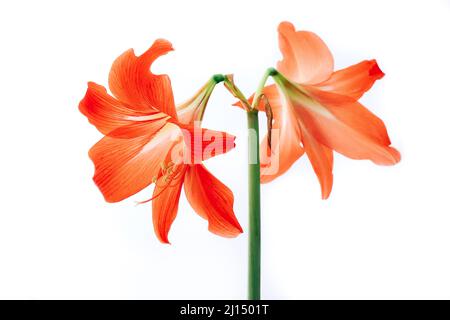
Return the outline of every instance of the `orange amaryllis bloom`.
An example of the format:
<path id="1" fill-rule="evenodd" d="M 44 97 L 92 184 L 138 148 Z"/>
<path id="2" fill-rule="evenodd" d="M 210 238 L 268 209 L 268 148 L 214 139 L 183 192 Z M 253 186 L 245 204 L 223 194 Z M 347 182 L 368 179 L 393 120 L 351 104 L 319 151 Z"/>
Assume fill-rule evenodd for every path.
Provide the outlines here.
<path id="1" fill-rule="evenodd" d="M 152 200 L 153 221 L 155 233 L 161 242 L 168 243 L 168 232 L 177 214 L 180 195 L 183 185 L 188 200 L 195 211 L 208 221 L 210 231 L 223 237 L 234 237 L 243 232 L 233 212 L 234 199 L 231 190 L 218 180 L 202 165 L 201 161 L 218 154 L 225 153 L 234 147 L 234 136 L 224 133 L 200 128 L 199 123 L 212 90 L 217 82 L 213 77 L 192 99 L 176 108 L 174 102 L 170 79 L 167 75 L 154 75 L 150 70 L 152 63 L 160 56 L 165 54 L 173 49 L 171 43 L 165 40 L 159 39 L 142 56 L 136 56 L 133 50 L 126 51 L 114 62 L 109 77 L 109 86 L 114 97 L 108 94 L 104 87 L 91 82 L 83 99 L 78 106 L 80 110 L 105 137 L 92 147 L 89 154 L 95 165 L 94 181 L 108 202 L 118 202 L 135 194 L 155 182 Z"/>
<path id="2" fill-rule="evenodd" d="M 279 25 L 279 46 L 283 56 L 282 60 L 278 62 L 277 69 L 281 74 L 273 76 L 276 84 L 264 87 L 263 93 L 268 100 L 272 110 L 274 121 L 272 127 L 273 131 L 271 148 L 269 148 L 267 136 L 262 142 L 261 151 L 262 164 L 261 179 L 263 183 L 271 181 L 288 170 L 293 163 L 306 152 L 321 185 L 322 196 L 325 200 L 331 192 L 333 180 L 333 150 L 353 159 L 368 159 L 379 165 L 392 165 L 400 161 L 400 153 L 392 147 L 383 121 L 372 113 L 357 101 L 365 92 L 371 88 L 374 82 L 384 76 L 375 60 L 364 61 L 339 71 L 333 71 L 334 66 L 333 57 L 327 46 L 316 34 L 306 31 L 296 31 L 292 23 L 284 22 Z M 264 110 L 265 105 L 261 102 L 258 108 Z"/>

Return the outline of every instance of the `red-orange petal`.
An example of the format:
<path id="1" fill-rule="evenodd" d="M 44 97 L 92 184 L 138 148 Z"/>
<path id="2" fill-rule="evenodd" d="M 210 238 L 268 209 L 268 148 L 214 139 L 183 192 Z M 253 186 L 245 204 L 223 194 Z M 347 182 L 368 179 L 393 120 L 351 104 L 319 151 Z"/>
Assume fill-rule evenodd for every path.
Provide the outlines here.
<path id="1" fill-rule="evenodd" d="M 269 149 L 268 140 L 268 134 L 266 134 L 261 143 L 260 148 L 261 174 L 261 183 L 267 183 L 272 181 L 287 171 L 293 164 L 297 160 L 304 154 L 304 150 L 301 145 L 301 132 L 296 117 L 295 113 L 288 101 L 286 101 L 275 84 L 271 84 L 263 88 L 263 93 L 270 105 L 273 115 L 271 147 Z M 255 107 L 260 111 L 265 112 L 266 99 L 261 99 L 260 103 Z M 243 108 L 242 102 L 238 101 L 232 105 Z M 248 98 L 250 104 L 253 102 L 254 94 Z"/>
<path id="2" fill-rule="evenodd" d="M 391 165 L 400 161 L 400 155 L 398 151 L 390 146 L 390 142 L 385 125 L 382 120 L 377 117 L 358 102 L 352 98 L 328 92 L 321 91 L 315 88 L 307 87 L 307 91 L 310 97 L 301 94 L 296 96 L 295 100 L 296 106 L 296 112 L 309 132 L 321 143 L 352 159 L 369 159 L 378 164 L 385 165 Z"/>
<path id="3" fill-rule="evenodd" d="M 303 146 L 321 185 L 322 199 L 327 199 L 331 193 L 333 182 L 333 151 L 329 148 L 319 142 L 308 132 L 306 128 L 302 128 Z"/>
<path id="4" fill-rule="evenodd" d="M 296 31 L 294 26 L 289 22 L 283 22 L 278 26 L 279 40 L 279 44 L 280 50 L 283 56 L 282 60 L 278 62 L 277 69 L 292 81 L 297 83 L 308 84 L 312 84 L 319 83 L 328 79 L 333 72 L 334 64 L 333 56 L 324 42 L 314 33 L 306 31 Z"/>
<path id="5" fill-rule="evenodd" d="M 212 130 L 195 126 L 182 126 L 184 138 L 187 150 L 191 151 L 185 154 L 185 164 L 199 164 L 201 162 L 217 155 L 223 154 L 231 150 L 235 147 L 235 136 L 224 132 Z"/>
<path id="6" fill-rule="evenodd" d="M 171 43 L 166 40 L 158 39 L 153 44 L 145 53 L 137 57 L 132 49 L 128 50 L 116 59 L 112 66 L 109 77 L 109 86 L 113 94 L 121 101 L 129 105 L 138 110 L 145 111 L 156 109 L 167 114 L 175 119 L 177 117 L 175 109 L 172 89 L 170 80 L 167 75 L 154 75 L 150 70 L 152 63 L 159 57 L 173 50 Z"/>
<path id="7" fill-rule="evenodd" d="M 344 69 L 334 72 L 329 79 L 314 86 L 317 88 L 324 91 L 330 91 L 339 94 L 349 96 L 357 100 L 367 91 L 372 87 L 375 81 L 381 79 L 384 75 L 377 63 L 376 60 L 366 60 Z"/>
<path id="8" fill-rule="evenodd" d="M 126 139 L 135 138 L 141 136 L 148 135 L 157 131 L 162 128 L 169 122 L 170 119 L 171 118 L 161 112 L 162 116 L 160 118 L 156 118 L 152 116 L 146 117 L 141 117 L 142 119 L 153 118 L 149 120 L 134 121 L 130 122 L 130 124 L 123 126 L 117 128 L 107 134 L 109 137 L 116 138 Z M 154 116 L 160 116 L 159 114 Z"/>
<path id="9" fill-rule="evenodd" d="M 232 191 L 215 177 L 201 164 L 190 166 L 185 175 L 184 186 L 186 196 L 193 209 L 202 217 L 208 221 L 208 229 L 213 233 L 223 237 L 235 237 L 243 232 L 241 227 L 234 213 L 233 209 L 234 199 Z"/>
<path id="10" fill-rule="evenodd" d="M 164 118 L 168 118 L 168 116 L 156 110 L 151 110 L 144 112 L 132 109 L 131 107 L 121 102 L 109 95 L 103 86 L 90 82 L 84 98 L 80 101 L 79 108 L 80 112 L 85 115 L 92 124 L 102 133 L 106 135 L 118 128 L 124 126 L 129 125 L 135 121 L 145 121 L 156 120 Z"/>
<path id="11" fill-rule="evenodd" d="M 291 105 L 280 94 L 277 86 L 273 84 L 265 87 L 263 91 L 268 100 L 272 110 L 273 116 L 271 148 L 268 148 L 268 138 L 266 134 L 260 146 L 261 169 L 261 182 L 264 183 L 270 182 L 287 171 L 297 159 L 303 155 L 304 151 L 301 145 L 301 140 L 302 136 L 299 126 L 297 122 L 296 115 Z M 264 110 L 262 104 L 258 107 Z"/>
<path id="12" fill-rule="evenodd" d="M 94 180 L 105 198 L 107 202 L 118 202 L 140 191 L 144 188 L 151 184 L 154 177 L 158 177 L 161 164 L 165 159 L 172 146 L 177 143 L 181 137 L 181 133 L 178 127 L 168 122 L 162 129 L 158 130 L 153 127 L 154 133 L 149 129 L 147 135 L 137 135 L 137 137 L 128 139 L 116 138 L 106 136 L 91 148 L 89 154 L 95 166 Z M 175 135 L 179 135 L 178 140 Z"/>
<path id="13" fill-rule="evenodd" d="M 152 219 L 155 233 L 160 242 L 169 244 L 168 234 L 172 224 L 176 217 L 178 209 L 179 200 L 186 170 L 185 165 L 176 172 L 174 172 L 175 177 L 160 176 L 156 182 L 156 185 L 153 194 L 154 199 L 152 201 Z"/>

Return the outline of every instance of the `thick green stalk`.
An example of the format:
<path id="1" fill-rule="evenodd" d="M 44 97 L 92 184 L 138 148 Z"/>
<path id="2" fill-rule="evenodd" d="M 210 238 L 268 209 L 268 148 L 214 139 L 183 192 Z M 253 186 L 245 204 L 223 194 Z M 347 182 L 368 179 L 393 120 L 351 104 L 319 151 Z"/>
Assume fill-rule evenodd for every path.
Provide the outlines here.
<path id="1" fill-rule="evenodd" d="M 261 216 L 260 193 L 260 169 L 259 146 L 259 137 L 258 106 L 263 94 L 264 87 L 269 77 L 278 74 L 277 70 L 273 68 L 268 68 L 264 74 L 255 93 L 254 98 L 249 111 L 247 111 L 248 129 L 248 147 L 249 185 L 248 189 L 249 197 L 249 244 L 248 283 L 248 296 L 249 300 L 259 300 L 261 296 L 260 284 L 261 282 Z"/>
<path id="2" fill-rule="evenodd" d="M 248 171 L 249 215 L 249 251 L 248 274 L 248 296 L 249 300 L 260 300 L 261 260 L 261 254 L 260 201 L 260 170 L 259 147 L 259 135 L 258 112 L 257 110 L 252 110 L 247 112 L 248 127 L 249 131 L 248 137 Z"/>
<path id="3" fill-rule="evenodd" d="M 225 76 L 224 82 L 227 89 L 237 98 L 242 102 L 244 108 L 247 112 L 248 130 L 248 185 L 249 207 L 249 250 L 248 273 L 248 296 L 249 300 L 259 300 L 261 296 L 260 292 L 261 274 L 261 230 L 260 185 L 260 169 L 259 146 L 258 106 L 263 95 L 263 91 L 265 84 L 270 76 L 275 76 L 278 72 L 273 68 L 268 68 L 258 86 L 251 105 L 239 89 L 235 84 L 231 75 Z"/>

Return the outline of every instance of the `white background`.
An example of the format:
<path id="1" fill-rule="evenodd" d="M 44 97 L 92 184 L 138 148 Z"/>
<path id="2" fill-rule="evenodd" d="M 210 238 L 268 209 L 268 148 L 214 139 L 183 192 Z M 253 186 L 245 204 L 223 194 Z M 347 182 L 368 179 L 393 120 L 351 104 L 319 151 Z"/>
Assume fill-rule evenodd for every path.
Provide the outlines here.
<path id="1" fill-rule="evenodd" d="M 106 85 L 110 65 L 118 55 L 132 46 L 140 54 L 158 37 L 169 38 L 176 50 L 158 61 L 153 71 L 171 75 L 176 100 L 180 102 L 192 95 L 213 73 L 235 73 L 236 82 L 247 93 L 253 92 L 264 70 L 279 59 L 276 28 L 280 21 L 289 20 L 300 28 L 314 31 L 322 37 L 334 54 L 337 69 L 375 57 L 386 75 L 361 101 L 385 121 L 393 143 L 402 153 L 402 163 L 393 167 L 379 167 L 367 161 L 358 162 L 336 155 L 334 188 L 329 201 L 321 201 L 319 184 L 305 156 L 285 175 L 262 188 L 263 248 L 263 297 L 271 299 L 360 298 L 450 298 L 450 213 L 449 196 L 450 80 L 450 2 L 444 1 L 127 1 L 2 1 L 0 5 L 0 99 L 1 116 L 0 201 L 0 298 L 168 298 L 241 299 L 246 298 L 246 277 L 247 233 L 231 241 L 208 233 L 206 222 L 195 214 L 182 194 L 178 216 L 170 234 L 171 246 L 160 244 L 153 233 L 150 204 L 135 207 L 134 201 L 147 199 L 151 194 L 151 188 L 119 204 L 107 204 L 92 181 L 93 166 L 87 155 L 88 150 L 101 136 L 78 111 L 78 103 L 85 93 L 87 80 Z M 235 192 L 235 212 L 246 231 L 246 119 L 242 111 L 230 106 L 233 100 L 220 86 L 213 96 L 205 117 L 204 127 L 228 131 L 238 136 L 236 150 L 208 161 L 206 166 Z"/>

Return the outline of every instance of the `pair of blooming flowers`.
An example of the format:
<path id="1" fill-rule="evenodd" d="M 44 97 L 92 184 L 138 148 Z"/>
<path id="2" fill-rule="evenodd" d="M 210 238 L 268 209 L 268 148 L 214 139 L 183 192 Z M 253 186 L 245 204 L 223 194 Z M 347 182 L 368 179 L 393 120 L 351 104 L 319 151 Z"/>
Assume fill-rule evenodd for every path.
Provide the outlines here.
<path id="1" fill-rule="evenodd" d="M 154 75 L 150 70 L 152 63 L 159 57 L 173 50 L 171 43 L 160 38 L 143 54 L 137 57 L 132 50 L 125 51 L 113 64 L 109 76 L 109 87 L 113 95 L 109 95 L 104 87 L 91 82 L 84 97 L 79 106 L 80 110 L 99 131 L 105 135 L 88 153 L 95 165 L 94 181 L 108 202 L 118 202 L 135 194 L 153 183 L 155 187 L 151 198 L 154 230 L 159 240 L 169 244 L 168 233 L 177 213 L 182 187 L 191 206 L 199 215 L 207 220 L 209 231 L 224 237 L 235 237 L 243 231 L 233 211 L 234 198 L 231 190 L 210 173 L 201 162 L 211 157 L 233 149 L 235 137 L 226 133 L 201 128 L 201 121 L 209 98 L 216 84 L 224 79 L 219 76 L 214 77 L 191 99 L 181 105 L 175 106 L 170 80 L 167 75 Z M 400 153 L 392 147 L 384 123 L 357 101 L 376 81 L 384 76 L 375 60 L 365 61 L 338 71 L 333 71 L 333 56 L 323 41 L 312 32 L 296 31 L 292 24 L 284 22 L 279 25 L 279 45 L 283 58 L 278 62 L 275 83 L 263 88 L 264 99 L 255 107 L 264 112 L 270 105 L 272 135 L 277 132 L 276 140 L 266 136 L 261 143 L 261 183 L 269 182 L 286 172 L 294 162 L 306 153 L 319 180 L 323 199 L 329 198 L 333 182 L 333 150 L 353 159 L 368 159 L 377 164 L 392 165 L 400 160 Z M 235 105 L 246 108 L 241 101 Z"/>

